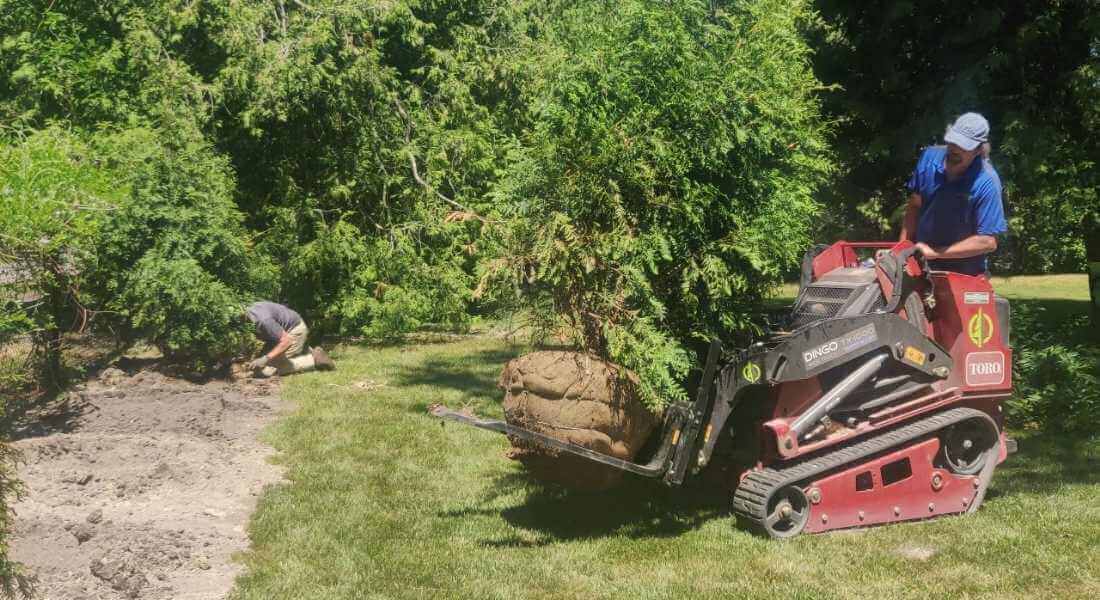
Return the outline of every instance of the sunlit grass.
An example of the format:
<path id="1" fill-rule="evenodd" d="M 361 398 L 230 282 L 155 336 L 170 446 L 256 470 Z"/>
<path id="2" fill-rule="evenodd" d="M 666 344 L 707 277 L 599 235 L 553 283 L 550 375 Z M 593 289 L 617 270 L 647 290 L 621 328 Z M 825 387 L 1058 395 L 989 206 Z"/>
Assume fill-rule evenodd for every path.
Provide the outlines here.
<path id="1" fill-rule="evenodd" d="M 341 347 L 334 352 L 340 370 L 286 378 L 283 394 L 297 409 L 267 432 L 287 469 L 288 483 L 267 491 L 250 526 L 253 548 L 242 557 L 248 569 L 235 590 L 238 598 L 690 598 L 708 596 L 739 598 L 1034 598 L 1100 598 L 1100 444 L 1035 433 L 1020 434 L 1020 451 L 998 469 L 987 502 L 976 515 L 775 542 L 763 540 L 737 528 L 725 498 L 634 480 L 614 492 L 595 495 L 570 493 L 533 483 L 505 454 L 509 442 L 502 436 L 460 425 L 442 424 L 424 413 L 431 403 L 470 407 L 483 416 L 501 416 L 496 379 L 504 362 L 525 350 L 495 335 L 481 334 L 435 343 L 386 347 Z M 1075 298 L 1077 279 L 1058 277 L 1049 282 L 1019 278 L 996 287 L 1005 295 L 1024 293 L 1025 285 L 1044 289 L 1063 284 Z"/>
<path id="2" fill-rule="evenodd" d="M 1089 302 L 1088 277 L 1084 274 L 1061 274 L 1059 275 L 1038 275 L 1003 277 L 993 277 L 991 283 L 994 289 L 1000 294 L 1010 299 L 1026 299 L 1041 300 L 1050 299 L 1082 301 Z"/>

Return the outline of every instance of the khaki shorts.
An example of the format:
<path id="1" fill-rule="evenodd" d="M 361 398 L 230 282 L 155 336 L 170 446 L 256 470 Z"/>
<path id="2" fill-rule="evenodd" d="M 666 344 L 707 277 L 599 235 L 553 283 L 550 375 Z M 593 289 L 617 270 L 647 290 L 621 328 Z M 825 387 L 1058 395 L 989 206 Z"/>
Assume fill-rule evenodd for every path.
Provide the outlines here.
<path id="1" fill-rule="evenodd" d="M 304 321 L 286 332 L 291 337 L 291 343 L 284 354 L 271 361 L 270 365 L 274 367 L 280 372 L 293 369 L 289 359 L 290 359 L 302 353 L 306 347 L 306 343 L 309 331 Z"/>

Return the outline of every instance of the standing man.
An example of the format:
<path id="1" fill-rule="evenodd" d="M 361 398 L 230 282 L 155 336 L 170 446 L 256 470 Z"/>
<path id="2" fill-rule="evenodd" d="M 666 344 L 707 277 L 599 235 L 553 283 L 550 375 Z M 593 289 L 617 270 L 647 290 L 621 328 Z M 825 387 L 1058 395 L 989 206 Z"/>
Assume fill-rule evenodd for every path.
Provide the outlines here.
<path id="1" fill-rule="evenodd" d="M 944 136 L 945 146 L 931 146 L 924 151 L 907 185 L 910 194 L 899 240 L 915 242 L 934 269 L 988 277 L 987 255 L 997 249 L 997 236 L 1008 231 L 1003 209 L 1001 180 L 989 159 L 988 121 L 978 113 L 965 113 L 949 126 Z"/>
<path id="2" fill-rule="evenodd" d="M 329 370 L 336 368 L 334 364 L 322 348 L 312 348 L 309 353 L 303 353 L 308 335 L 308 328 L 298 313 L 286 306 L 268 301 L 261 301 L 253 304 L 246 309 L 247 318 L 255 325 L 257 336 L 265 342 L 265 353 L 248 364 L 249 368 L 255 373 L 266 377 L 277 373 L 281 375 L 312 370 L 312 369 Z"/>

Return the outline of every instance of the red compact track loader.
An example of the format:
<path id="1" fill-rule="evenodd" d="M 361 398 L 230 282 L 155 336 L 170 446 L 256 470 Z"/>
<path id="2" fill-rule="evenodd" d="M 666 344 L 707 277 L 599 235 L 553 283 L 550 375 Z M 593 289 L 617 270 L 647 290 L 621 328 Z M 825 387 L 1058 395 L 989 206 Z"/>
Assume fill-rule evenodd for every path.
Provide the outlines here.
<path id="1" fill-rule="evenodd" d="M 481 419 L 437 406 L 432 414 L 541 444 L 676 486 L 714 461 L 734 465 L 733 512 L 756 530 L 775 538 L 971 512 L 981 504 L 995 469 L 1015 447 L 1004 435 L 1001 403 L 1011 395 L 1010 308 L 984 278 L 931 270 L 911 243 L 842 243 L 812 248 L 803 261 L 801 286 L 792 310 L 778 329 L 746 349 L 724 353 L 717 342 L 712 343 L 695 401 L 669 407 L 647 461 L 628 462 L 503 422 Z"/>

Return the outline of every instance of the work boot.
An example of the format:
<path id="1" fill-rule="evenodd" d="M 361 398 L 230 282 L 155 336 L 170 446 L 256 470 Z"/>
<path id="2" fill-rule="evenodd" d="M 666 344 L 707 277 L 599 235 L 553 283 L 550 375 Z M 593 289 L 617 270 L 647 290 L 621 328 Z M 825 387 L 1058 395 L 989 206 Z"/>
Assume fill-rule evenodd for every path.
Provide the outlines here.
<path id="1" fill-rule="evenodd" d="M 315 368 L 319 370 L 335 370 L 335 364 L 333 361 L 322 348 L 316 347 L 318 348 L 311 348 L 311 353 L 314 360 Z"/>

